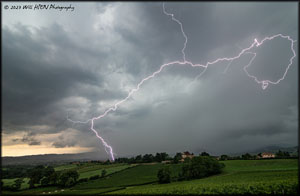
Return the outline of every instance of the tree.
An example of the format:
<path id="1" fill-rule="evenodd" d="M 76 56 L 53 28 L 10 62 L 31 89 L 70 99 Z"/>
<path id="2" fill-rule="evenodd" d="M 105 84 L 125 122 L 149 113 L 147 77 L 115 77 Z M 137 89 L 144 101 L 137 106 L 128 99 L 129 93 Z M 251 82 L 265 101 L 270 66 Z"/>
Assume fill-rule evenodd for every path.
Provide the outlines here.
<path id="1" fill-rule="evenodd" d="M 283 151 L 279 150 L 275 155 L 277 156 L 275 157 L 282 158 L 290 157 L 290 156 L 289 152 L 285 151 Z"/>
<path id="2" fill-rule="evenodd" d="M 158 171 L 157 176 L 160 184 L 161 183 L 170 183 L 171 181 L 171 173 L 168 167 L 164 168 L 163 168 Z"/>
<path id="3" fill-rule="evenodd" d="M 142 162 L 149 163 L 154 161 L 154 156 L 151 154 L 145 154 L 142 159 L 144 161 Z"/>
<path id="4" fill-rule="evenodd" d="M 138 155 L 137 157 L 136 155 L 135 162 L 137 163 L 141 163 L 142 161 L 142 155 Z"/>
<path id="5" fill-rule="evenodd" d="M 71 171 L 68 172 L 68 173 L 70 177 L 74 179 L 75 182 L 78 180 L 79 176 L 78 172 L 73 170 Z"/>
<path id="6" fill-rule="evenodd" d="M 79 175 L 77 171 L 73 170 L 70 170 L 65 172 L 60 175 L 58 181 L 58 185 L 60 185 L 62 187 L 69 187 L 75 185 L 79 177 Z"/>
<path id="7" fill-rule="evenodd" d="M 13 186 L 13 190 L 19 190 L 20 189 L 23 182 L 24 182 L 23 178 L 18 178 L 20 179 L 16 179 L 14 182 Z"/>
<path id="8" fill-rule="evenodd" d="M 166 161 L 168 159 L 169 155 L 165 152 L 163 152 L 162 154 L 161 152 L 161 157 L 162 161 Z"/>
<path id="9" fill-rule="evenodd" d="M 43 178 L 44 172 L 45 167 L 41 165 L 39 166 L 38 166 L 30 170 L 29 169 L 28 176 L 30 179 L 28 183 L 30 186 L 30 188 L 34 188 L 34 184 L 40 184 L 40 180 Z"/>
<path id="10" fill-rule="evenodd" d="M 202 156 L 210 156 L 209 153 L 205 152 L 203 152 L 199 155 Z"/>
<path id="11" fill-rule="evenodd" d="M 156 162 L 161 162 L 162 160 L 162 158 L 161 153 L 156 153 L 155 158 L 154 158 Z"/>
<path id="12" fill-rule="evenodd" d="M 9 165 L 4 167 L 6 168 L 4 170 L 2 167 L 1 174 L 1 178 L 4 179 L 22 178 L 23 178 L 27 177 L 28 171 L 34 167 L 30 165 Z"/>
<path id="13" fill-rule="evenodd" d="M 227 160 L 229 158 L 228 155 L 221 155 L 220 158 L 220 160 Z"/>
<path id="14" fill-rule="evenodd" d="M 231 157 L 231 160 L 240 160 L 241 158 L 241 156 L 235 156 Z"/>
<path id="15" fill-rule="evenodd" d="M 221 173 L 222 169 L 224 166 L 224 164 L 218 162 L 218 161 L 211 157 L 207 156 L 200 156 L 198 157 L 193 157 L 192 160 L 191 160 L 183 165 L 182 168 L 181 172 L 179 174 L 178 179 L 181 180 L 187 180 L 201 178 L 216 174 Z"/>
<path id="16" fill-rule="evenodd" d="M 76 181 L 72 178 L 68 178 L 64 185 L 64 187 L 70 187 L 76 184 Z"/>
<path id="17" fill-rule="evenodd" d="M 116 160 L 115 158 L 115 163 L 128 163 L 128 158 L 117 158 Z"/>
<path id="18" fill-rule="evenodd" d="M 49 177 L 45 177 L 41 179 L 41 184 L 42 186 L 46 186 L 50 184 L 50 180 Z"/>
<path id="19" fill-rule="evenodd" d="M 110 160 L 107 159 L 107 160 L 102 164 L 107 165 L 111 164 Z"/>
<path id="20" fill-rule="evenodd" d="M 173 159 L 173 163 L 175 163 L 175 164 L 179 162 L 180 159 L 181 161 L 182 157 L 182 153 L 176 153 L 176 154 Z"/>
<path id="21" fill-rule="evenodd" d="M 91 180 L 95 180 L 100 178 L 100 176 L 99 175 L 96 175 L 92 176 L 88 179 Z"/>
<path id="22" fill-rule="evenodd" d="M 191 162 L 191 158 L 187 157 L 185 158 L 184 159 L 184 163 L 190 163 Z"/>
<path id="23" fill-rule="evenodd" d="M 51 166 L 47 166 L 49 167 L 45 168 L 43 173 L 46 178 L 47 176 L 47 178 L 51 176 L 55 171 L 53 167 Z"/>
<path id="24" fill-rule="evenodd" d="M 102 177 L 104 177 L 106 174 L 108 172 L 104 169 L 103 171 L 102 169 L 101 176 Z"/>
<path id="25" fill-rule="evenodd" d="M 283 157 L 284 153 L 280 150 L 275 154 L 276 156 L 277 157 Z"/>
<path id="26" fill-rule="evenodd" d="M 60 174 L 60 172 L 56 172 L 52 173 L 49 177 L 49 182 L 50 180 L 49 184 L 54 185 L 56 185 L 58 181 Z"/>
<path id="27" fill-rule="evenodd" d="M 78 183 L 87 182 L 88 182 L 88 178 L 82 178 L 78 180 Z"/>
<path id="28" fill-rule="evenodd" d="M 48 166 L 46 169 L 45 167 L 42 173 L 43 173 L 43 176 L 41 180 L 41 185 L 43 186 L 47 186 L 51 184 L 51 183 L 54 184 L 56 183 L 56 180 L 52 178 L 55 177 L 55 171 L 53 167 L 52 166 Z"/>
<path id="29" fill-rule="evenodd" d="M 169 155 L 165 152 L 161 152 L 163 153 L 156 153 L 156 156 L 154 157 L 155 161 L 160 162 L 167 160 L 168 156 Z"/>
<path id="30" fill-rule="evenodd" d="M 256 155 L 260 158 L 262 157 L 262 153 L 261 152 Z"/>
<path id="31" fill-rule="evenodd" d="M 284 151 L 284 157 L 290 157 L 290 153 L 286 151 L 285 153 Z"/>
<path id="32" fill-rule="evenodd" d="M 128 159 L 128 162 L 129 164 L 136 163 L 135 159 L 136 158 L 132 157 Z"/>
<path id="33" fill-rule="evenodd" d="M 247 160 L 253 159 L 253 157 L 248 153 L 242 155 L 242 159 Z"/>

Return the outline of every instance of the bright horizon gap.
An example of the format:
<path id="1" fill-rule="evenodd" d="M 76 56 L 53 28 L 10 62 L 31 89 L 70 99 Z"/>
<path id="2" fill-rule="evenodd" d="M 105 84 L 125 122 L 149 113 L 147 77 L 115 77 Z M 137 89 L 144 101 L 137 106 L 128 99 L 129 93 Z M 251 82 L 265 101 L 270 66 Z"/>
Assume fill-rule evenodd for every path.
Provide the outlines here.
<path id="1" fill-rule="evenodd" d="M 18 145 L 6 146 L 2 146 L 2 157 L 17 157 L 26 156 L 37 155 L 56 154 L 74 154 L 87 152 L 91 152 L 95 149 L 91 148 L 85 147 L 70 147 L 58 148 L 40 145 L 35 146 L 23 144 L 16 144 Z"/>

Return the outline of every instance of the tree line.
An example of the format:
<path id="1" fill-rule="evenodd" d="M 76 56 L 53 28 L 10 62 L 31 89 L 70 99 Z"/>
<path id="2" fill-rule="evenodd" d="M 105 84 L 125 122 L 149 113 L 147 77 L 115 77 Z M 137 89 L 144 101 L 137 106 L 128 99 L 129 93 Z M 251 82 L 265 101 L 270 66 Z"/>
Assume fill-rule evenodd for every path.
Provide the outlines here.
<path id="1" fill-rule="evenodd" d="M 262 153 L 260 153 L 252 155 L 248 153 L 246 153 L 239 156 L 232 156 L 226 155 L 224 154 L 219 157 L 219 160 L 254 160 L 262 158 Z M 296 157 L 292 157 L 290 153 L 286 151 L 283 151 L 279 150 L 274 154 L 276 159 L 283 159 L 290 158 L 294 158 Z"/>
<path id="2" fill-rule="evenodd" d="M 139 155 L 138 155 L 134 157 L 129 158 L 125 157 L 121 158 L 116 158 L 114 162 L 117 163 L 130 163 L 128 164 L 137 163 L 147 163 L 156 162 L 160 162 L 168 160 L 172 160 L 172 158 L 165 152 L 161 152 L 163 153 L 156 153 L 156 155 L 151 154 Z"/>
<path id="3" fill-rule="evenodd" d="M 182 165 L 181 170 L 176 178 L 171 178 L 171 172 L 168 166 L 167 166 L 163 168 L 158 171 L 157 176 L 159 183 L 169 183 L 173 180 L 177 181 L 188 180 L 197 179 L 202 178 L 221 173 L 223 168 L 225 167 L 225 165 L 214 158 L 206 155 L 202 155 L 202 156 L 193 157 L 192 159 L 188 158 L 185 159 Z"/>
<path id="4" fill-rule="evenodd" d="M 42 165 L 40 165 L 33 168 L 28 169 L 24 175 L 22 177 L 15 180 L 13 185 L 11 186 L 3 186 L 3 183 L 2 185 L 4 190 L 10 190 L 15 191 L 20 189 L 25 177 L 30 179 L 28 180 L 29 188 L 33 188 L 37 185 L 44 186 L 51 186 L 53 185 L 63 187 L 69 187 L 77 183 L 79 176 L 78 172 L 75 170 L 59 171 L 55 171 L 53 167 L 52 166 L 48 166 L 46 167 Z"/>

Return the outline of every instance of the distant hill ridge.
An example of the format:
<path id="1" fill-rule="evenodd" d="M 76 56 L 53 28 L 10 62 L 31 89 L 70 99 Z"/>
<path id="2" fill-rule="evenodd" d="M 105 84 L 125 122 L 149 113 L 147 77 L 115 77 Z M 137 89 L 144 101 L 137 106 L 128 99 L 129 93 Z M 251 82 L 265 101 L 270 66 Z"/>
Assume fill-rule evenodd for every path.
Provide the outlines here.
<path id="1" fill-rule="evenodd" d="M 268 152 L 275 153 L 279 151 L 279 150 L 284 151 L 286 151 L 293 155 L 299 154 L 297 153 L 298 147 L 299 146 L 295 146 L 289 147 L 285 146 L 285 147 L 277 145 L 269 145 L 271 146 L 267 146 L 255 149 L 242 152 L 236 153 L 229 153 L 230 156 L 238 156 L 247 153 L 252 154 L 252 155 L 264 152 Z"/>
<path id="2" fill-rule="evenodd" d="M 276 153 L 277 152 L 280 150 L 282 151 L 286 151 L 290 153 L 294 153 L 297 152 L 298 146 L 290 147 L 284 147 L 273 145 L 274 146 L 269 146 L 261 148 L 259 148 L 251 152 L 252 153 L 268 152 Z"/>
<path id="3" fill-rule="evenodd" d="M 101 158 L 98 152 L 86 152 L 86 153 L 66 154 L 52 154 L 32 155 L 16 157 L 2 157 L 2 165 L 24 164 L 32 164 L 51 163 L 63 162 L 76 161 L 80 161 L 97 160 L 106 161 L 102 158 Z"/>

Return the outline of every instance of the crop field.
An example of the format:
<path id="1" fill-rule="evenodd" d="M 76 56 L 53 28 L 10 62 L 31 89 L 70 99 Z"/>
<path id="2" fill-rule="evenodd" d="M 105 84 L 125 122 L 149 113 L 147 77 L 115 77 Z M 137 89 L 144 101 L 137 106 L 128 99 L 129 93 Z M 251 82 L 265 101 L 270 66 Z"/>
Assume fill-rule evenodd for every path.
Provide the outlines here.
<path id="1" fill-rule="evenodd" d="M 79 179 L 84 178 L 88 178 L 92 176 L 98 175 L 101 176 L 101 173 L 105 168 L 106 172 L 106 176 L 109 175 L 114 174 L 112 173 L 118 172 L 122 170 L 126 169 L 130 167 L 133 167 L 129 165 L 119 165 L 121 166 L 109 167 L 104 167 L 100 169 L 96 169 L 87 171 L 84 170 L 78 173 L 80 174 Z"/>
<path id="2" fill-rule="evenodd" d="M 18 179 L 16 178 L 12 179 L 2 179 L 2 180 L 4 184 L 5 185 L 10 186 L 15 183 L 13 182 Z M 26 178 L 22 179 L 25 181 L 21 184 L 21 190 L 24 189 L 30 188 L 29 187 L 29 183 L 28 185 L 29 179 L 30 178 Z"/>
<path id="3" fill-rule="evenodd" d="M 92 181 L 81 183 L 77 185 L 70 189 L 68 189 L 63 192 L 59 192 L 58 194 L 99 194 L 119 190 L 124 189 L 124 187 L 137 186 L 146 184 L 157 183 L 157 173 L 159 169 L 165 166 L 164 164 L 156 164 L 152 165 L 140 165 L 129 167 L 121 171 L 114 174 L 103 179 L 92 180 Z M 171 171 L 173 176 L 177 175 L 181 167 L 180 163 L 176 165 L 169 165 Z"/>
<path id="4" fill-rule="evenodd" d="M 105 165 L 99 164 L 87 163 L 85 164 L 80 165 L 72 164 L 67 164 L 56 167 L 55 166 L 55 171 L 74 170 L 76 170 L 79 174 L 79 179 L 86 178 L 97 175 L 101 176 L 101 174 L 102 170 L 106 170 L 106 176 L 133 166 L 134 165 L 124 164 Z"/>
<path id="5" fill-rule="evenodd" d="M 181 168 L 182 164 L 158 164 L 148 165 L 144 164 L 132 165 L 127 164 L 95 165 L 89 164 L 89 165 L 74 167 L 65 167 L 65 169 L 76 169 L 79 173 L 81 178 L 96 175 L 101 175 L 102 168 L 107 171 L 106 177 L 79 183 L 71 188 L 63 189 L 55 187 L 39 187 L 32 189 L 27 189 L 12 193 L 17 194 L 35 195 L 40 194 L 67 194 L 71 195 L 80 194 L 129 194 L 127 195 L 136 194 L 198 194 L 296 194 L 298 190 L 298 166 L 297 159 L 272 159 L 270 160 L 236 160 L 222 161 L 225 165 L 223 173 L 209 177 L 195 180 L 185 181 L 173 181 L 168 184 L 158 184 L 157 173 L 160 168 L 169 167 L 173 179 L 177 176 Z M 5 193 L 10 194 L 7 190 Z M 63 169 L 63 166 L 58 167 Z"/>
<path id="6" fill-rule="evenodd" d="M 282 160 L 243 160 L 225 161 L 223 162 L 226 166 L 223 174 L 197 180 L 177 182 L 162 185 L 158 184 L 132 187 L 110 193 L 113 194 L 272 194 L 283 194 L 296 193 L 298 185 L 298 171 L 297 160 L 293 160 L 289 159 L 285 160 L 281 159 Z"/>
<path id="7" fill-rule="evenodd" d="M 224 164 L 226 164 L 225 171 L 260 171 L 273 170 L 271 171 L 278 170 L 293 170 L 298 169 L 298 167 L 297 160 L 293 159 L 270 159 L 268 160 L 235 160 L 223 161 Z"/>
<path id="8" fill-rule="evenodd" d="M 87 189 L 104 188 L 108 188 L 112 186 L 117 187 L 129 186 L 136 185 L 151 183 L 153 182 L 153 183 L 157 181 L 157 171 L 164 165 L 160 164 L 157 164 L 153 165 L 139 165 L 129 169 L 124 170 L 108 177 L 103 179 L 100 179 L 84 183 L 79 184 L 72 189 Z"/>
<path id="9" fill-rule="evenodd" d="M 71 169 L 75 169 L 77 166 L 78 165 L 70 164 L 64 164 L 66 165 L 62 165 L 54 168 L 56 170 L 54 171 L 59 171 Z"/>

